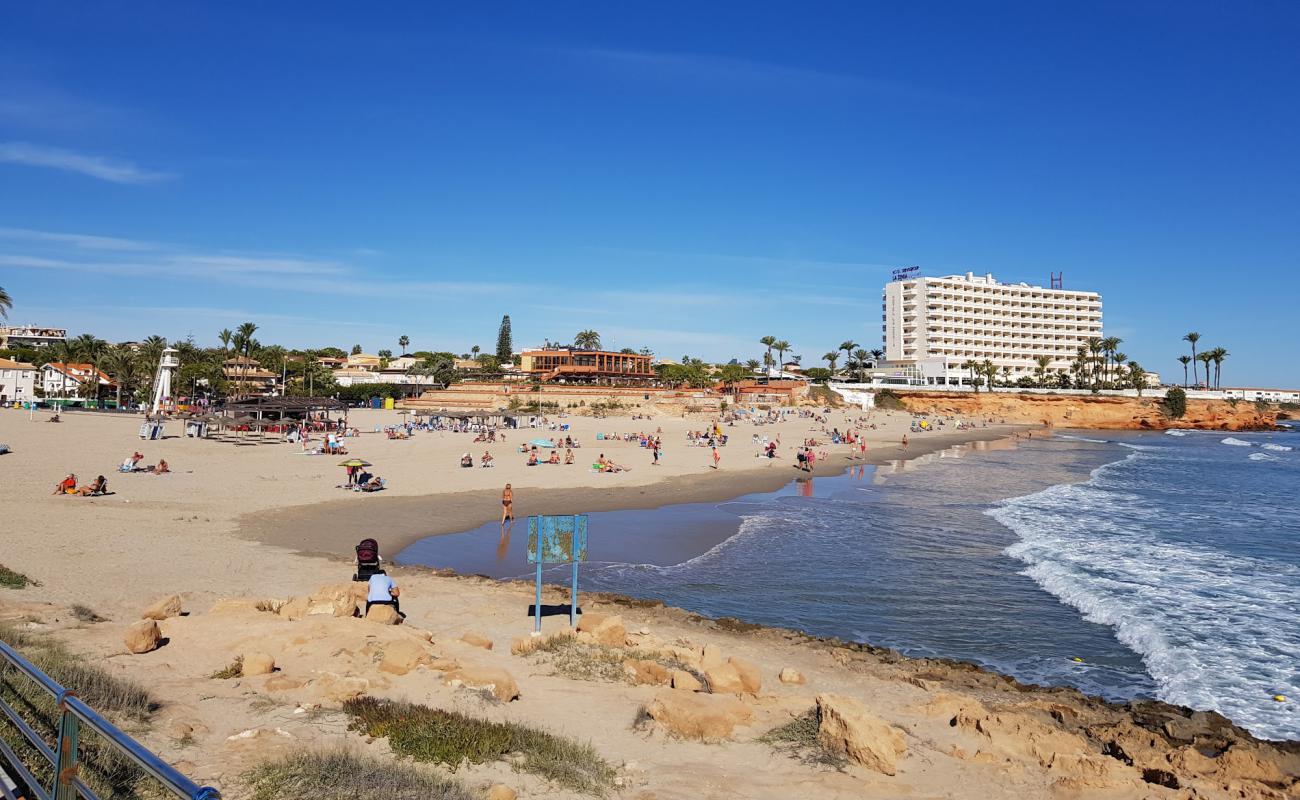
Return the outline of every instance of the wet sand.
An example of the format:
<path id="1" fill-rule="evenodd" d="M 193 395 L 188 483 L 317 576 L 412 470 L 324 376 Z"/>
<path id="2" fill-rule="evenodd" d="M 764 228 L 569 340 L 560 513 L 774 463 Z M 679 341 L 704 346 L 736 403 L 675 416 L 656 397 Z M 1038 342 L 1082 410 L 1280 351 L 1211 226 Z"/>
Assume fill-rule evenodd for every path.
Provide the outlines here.
<path id="1" fill-rule="evenodd" d="M 501 520 L 500 490 L 492 489 L 417 496 L 379 496 L 361 505 L 350 498 L 268 510 L 241 516 L 238 522 L 239 535 L 267 544 L 288 548 L 304 554 L 349 557 L 358 540 L 368 537 L 379 538 L 385 552 L 394 554 L 427 537 L 470 531 Z M 515 512 L 520 521 L 532 514 L 570 514 L 658 508 L 670 505 L 725 502 L 749 494 L 773 492 L 807 474 L 798 470 L 789 459 L 781 459 L 769 470 L 710 473 L 707 480 L 693 475 L 668 477 L 656 483 L 608 488 L 587 487 L 532 489 L 515 486 Z M 895 446 L 870 449 L 866 459 L 850 459 L 839 452 L 819 464 L 812 475 L 836 476 L 852 465 L 874 465 L 920 458 L 962 443 L 1000 439 L 1029 426 L 996 425 L 972 430 L 912 435 L 907 451 Z"/>

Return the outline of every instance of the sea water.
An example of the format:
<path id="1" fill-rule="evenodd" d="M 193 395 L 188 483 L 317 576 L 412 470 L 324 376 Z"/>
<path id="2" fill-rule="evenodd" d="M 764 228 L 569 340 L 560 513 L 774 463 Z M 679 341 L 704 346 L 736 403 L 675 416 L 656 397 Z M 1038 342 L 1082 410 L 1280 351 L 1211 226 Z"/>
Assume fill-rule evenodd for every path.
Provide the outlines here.
<path id="1" fill-rule="evenodd" d="M 1214 709 L 1266 739 L 1300 738 L 1300 496 L 1300 435 L 1173 432 L 1169 434 L 1081 433 L 1017 440 L 1011 445 L 966 447 L 878 468 L 858 467 L 839 477 L 796 481 L 781 491 L 724 502 L 591 515 L 592 561 L 581 568 L 581 587 L 653 598 L 711 616 L 727 616 L 896 648 L 909 655 L 965 659 L 1035 683 L 1071 686 L 1115 700 L 1153 697 L 1199 709 Z M 397 559 L 509 577 L 527 577 L 521 534 L 510 543 L 489 525 L 479 531 L 425 539 Z M 566 582 L 562 570 L 552 569 L 547 581 Z M 704 528 L 717 534 L 699 545 Z"/>

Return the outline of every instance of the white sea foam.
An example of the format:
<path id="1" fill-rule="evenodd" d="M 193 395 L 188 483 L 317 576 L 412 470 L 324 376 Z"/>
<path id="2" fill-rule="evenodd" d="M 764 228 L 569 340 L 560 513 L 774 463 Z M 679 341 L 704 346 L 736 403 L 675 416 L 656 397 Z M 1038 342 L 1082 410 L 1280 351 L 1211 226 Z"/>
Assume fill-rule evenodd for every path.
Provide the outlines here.
<path id="1" fill-rule="evenodd" d="M 1275 456 L 1260 452 L 1256 452 L 1247 456 L 1248 460 L 1257 461 L 1279 461 L 1279 459 Z"/>
<path id="2" fill-rule="evenodd" d="M 1181 437 L 1189 435 L 1191 432 L 1187 430 L 1183 429 L 1170 429 L 1165 431 L 1165 434 L 1170 436 Z"/>
<path id="3" fill-rule="evenodd" d="M 1281 452 L 1288 452 L 1292 451 L 1293 447 L 1271 443 L 1265 443 L 1259 446 L 1263 449 Z"/>
<path id="4" fill-rule="evenodd" d="M 1087 620 L 1112 627 L 1120 641 L 1141 655 L 1164 700 L 1196 708 L 1217 710 L 1265 738 L 1293 738 L 1300 735 L 1300 720 L 1270 699 L 1273 693 L 1297 693 L 1294 657 L 1300 650 L 1300 631 L 1293 622 L 1300 617 L 1300 568 L 1228 553 L 1159 534 L 1168 527 L 1168 514 L 1132 490 L 1134 461 L 1162 458 L 1158 453 L 1136 452 L 1123 461 L 1100 467 L 1085 483 L 1053 486 L 1041 492 L 1005 501 L 987 512 L 1021 538 L 1006 553 L 1026 563 L 1024 573 L 1061 601 L 1079 610 Z"/>
<path id="5" fill-rule="evenodd" d="M 1249 447 L 1254 445 L 1251 442 L 1245 441 L 1231 437 L 1221 440 L 1221 444 L 1233 446 L 1242 446 Z"/>
<path id="6" fill-rule="evenodd" d="M 1075 435 L 1061 434 L 1057 438 L 1101 444 L 1107 443 L 1107 440 L 1089 438 Z"/>

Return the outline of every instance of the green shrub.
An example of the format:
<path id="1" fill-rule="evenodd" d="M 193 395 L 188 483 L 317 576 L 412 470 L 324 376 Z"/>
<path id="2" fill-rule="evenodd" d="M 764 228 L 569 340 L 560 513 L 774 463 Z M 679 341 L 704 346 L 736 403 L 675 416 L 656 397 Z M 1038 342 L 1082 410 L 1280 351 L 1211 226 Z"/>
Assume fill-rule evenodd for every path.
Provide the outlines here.
<path id="1" fill-rule="evenodd" d="M 848 763 L 847 758 L 841 754 L 830 751 L 823 747 L 818 739 L 819 721 L 817 708 L 813 707 L 790 722 L 771 730 L 758 740 L 784 751 L 806 763 L 818 764 L 842 770 Z"/>
<path id="2" fill-rule="evenodd" d="M 463 762 L 477 764 L 509 758 L 515 768 L 544 777 L 566 788 L 601 796 L 612 787 L 615 771 L 590 744 L 584 744 L 516 723 L 498 723 L 473 718 L 463 714 L 410 703 L 363 697 L 344 702 L 343 710 L 353 718 L 350 728 L 375 738 L 387 738 L 393 752 L 423 762 L 442 764 L 454 770 Z"/>
<path id="3" fill-rule="evenodd" d="M 29 585 L 40 585 L 23 574 L 10 569 L 0 563 L 0 587 L 15 589 L 22 589 Z"/>
<path id="4" fill-rule="evenodd" d="M 1175 387 L 1168 390 L 1164 398 L 1161 402 L 1161 407 L 1164 414 L 1171 419 L 1180 419 L 1185 415 L 1187 401 L 1186 392 L 1181 388 Z"/>
<path id="5" fill-rule="evenodd" d="M 891 389 L 881 389 L 875 393 L 874 402 L 875 407 L 886 410 L 905 410 L 905 406 L 901 398 L 896 392 Z"/>
<path id="6" fill-rule="evenodd" d="M 232 662 L 225 667 L 212 673 L 209 677 L 212 679 L 231 679 L 241 677 L 243 668 L 242 659 L 242 655 L 236 657 Z"/>

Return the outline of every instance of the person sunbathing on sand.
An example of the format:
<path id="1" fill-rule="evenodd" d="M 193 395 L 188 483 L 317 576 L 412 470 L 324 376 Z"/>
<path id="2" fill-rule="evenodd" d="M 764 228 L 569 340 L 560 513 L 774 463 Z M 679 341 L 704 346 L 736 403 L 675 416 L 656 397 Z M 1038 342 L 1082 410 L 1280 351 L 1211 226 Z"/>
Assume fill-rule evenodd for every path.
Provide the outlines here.
<path id="1" fill-rule="evenodd" d="M 489 467 L 493 466 L 493 457 L 489 452 L 485 451 L 481 458 L 481 467 Z"/>
<path id="2" fill-rule="evenodd" d="M 53 494 L 57 495 L 62 494 L 77 494 L 77 479 L 75 473 L 71 473 L 57 484 Z"/>
<path id="3" fill-rule="evenodd" d="M 147 472 L 157 475 L 165 474 L 170 472 L 170 468 L 165 459 L 160 459 L 158 464 L 145 470 Z"/>
<path id="4" fill-rule="evenodd" d="M 564 462 L 565 465 L 570 465 L 574 464 L 574 455 L 571 449 L 567 449 Z"/>
<path id="5" fill-rule="evenodd" d="M 139 469 L 139 463 L 143 458 L 143 454 L 137 451 L 132 454 L 132 456 L 124 460 L 119 469 L 120 472 L 127 473 L 134 472 Z"/>
<path id="6" fill-rule="evenodd" d="M 539 461 L 538 460 L 537 453 L 535 450 L 529 452 L 528 460 L 527 461 L 526 466 L 533 466 L 538 465 Z"/>
<path id="7" fill-rule="evenodd" d="M 553 449 L 547 462 L 549 464 L 556 465 L 560 464 L 559 452 Z"/>
<path id="8" fill-rule="evenodd" d="M 106 494 L 108 489 L 106 477 L 100 474 L 91 485 L 85 486 L 79 489 L 77 493 L 82 496 L 94 496 Z"/>

